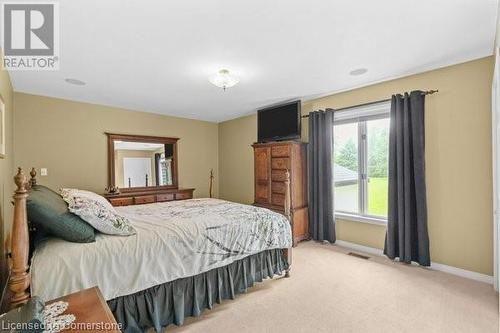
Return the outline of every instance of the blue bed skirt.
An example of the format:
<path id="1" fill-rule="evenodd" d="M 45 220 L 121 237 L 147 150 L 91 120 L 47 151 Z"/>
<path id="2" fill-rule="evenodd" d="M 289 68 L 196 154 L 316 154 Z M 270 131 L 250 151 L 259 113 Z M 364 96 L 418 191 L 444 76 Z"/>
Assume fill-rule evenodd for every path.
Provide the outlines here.
<path id="1" fill-rule="evenodd" d="M 246 292 L 248 288 L 266 278 L 271 278 L 276 274 L 281 274 L 290 267 L 281 248 L 262 252 L 242 259 L 223 267 L 217 268 L 195 276 L 180 279 L 156 286 L 133 294 L 112 299 L 107 302 L 117 321 L 123 325 L 122 332 L 143 332 L 152 327 L 158 332 L 170 324 L 182 325 L 186 316 L 199 316 L 205 308 L 212 309 L 215 303 L 219 303 L 224 299 L 234 299 L 235 295 Z"/>

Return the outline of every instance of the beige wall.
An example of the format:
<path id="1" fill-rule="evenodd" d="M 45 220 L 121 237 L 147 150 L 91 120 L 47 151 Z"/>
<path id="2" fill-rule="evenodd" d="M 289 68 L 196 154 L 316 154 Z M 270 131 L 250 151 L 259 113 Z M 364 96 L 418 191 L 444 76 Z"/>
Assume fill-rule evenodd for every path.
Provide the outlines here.
<path id="1" fill-rule="evenodd" d="M 4 70 L 0 70 L 0 94 L 5 104 L 5 108 L 6 112 L 5 117 L 6 145 L 6 154 L 4 158 L 0 158 L 0 216 L 4 230 L 4 235 L 8 234 L 10 228 L 12 216 L 12 208 L 10 203 L 14 188 L 14 185 L 12 177 L 14 176 L 13 165 L 13 91 L 8 72 Z M 3 62 L 3 58 L 0 53 L 0 61 Z"/>
<path id="2" fill-rule="evenodd" d="M 14 102 L 16 111 L 14 145 L 15 153 L 15 164 L 27 168 L 34 166 L 38 168 L 44 167 L 48 168 L 48 176 L 44 177 L 38 176 L 39 182 L 55 189 L 62 187 L 76 187 L 102 193 L 107 185 L 107 137 L 103 132 L 174 137 L 178 137 L 179 187 L 192 187 L 196 189 L 194 193 L 196 197 L 208 197 L 208 184 L 210 168 L 214 169 L 215 176 L 218 177 L 218 125 L 214 123 L 171 117 L 65 100 L 20 93 L 14 93 Z M 217 181 L 213 193 L 218 194 Z"/>
<path id="3" fill-rule="evenodd" d="M 4 243 L 7 236 L 10 232 L 10 228 L 12 219 L 12 206 L 10 203 L 14 188 L 13 177 L 14 176 L 13 165 L 13 91 L 8 72 L 4 70 L 0 69 L 0 95 L 4 102 L 5 108 L 6 154 L 4 158 L 0 158 L 0 246 L 0 294 L 1 294 L 7 277 L 5 256 L 4 251 Z M 0 49 L 0 62 L 3 62 L 2 52 Z"/>
<path id="4" fill-rule="evenodd" d="M 478 60 L 378 84 L 306 102 L 303 106 L 303 113 L 328 107 L 337 108 L 388 98 L 391 94 L 418 89 L 439 89 L 439 93 L 426 97 L 426 168 L 428 200 L 428 219 L 432 261 L 490 275 L 493 271 L 492 218 L 491 121 L 491 84 L 493 69 L 493 56 Z M 253 168 L 252 151 L 249 145 L 256 140 L 256 115 L 219 123 L 219 166 L 221 171 L 220 194 L 222 198 L 248 203 L 253 201 Z M 336 221 L 338 239 L 378 248 L 384 248 L 385 227 L 349 221 Z M 307 138 L 307 123 L 303 123 L 303 137 Z"/>
<path id="5" fill-rule="evenodd" d="M 250 145 L 257 141 L 257 120 L 255 114 L 225 122 L 219 123 L 219 166 L 220 170 L 219 189 L 219 193 L 221 198 L 243 203 L 249 204 L 253 203 L 254 195 L 254 170 L 253 149 Z"/>

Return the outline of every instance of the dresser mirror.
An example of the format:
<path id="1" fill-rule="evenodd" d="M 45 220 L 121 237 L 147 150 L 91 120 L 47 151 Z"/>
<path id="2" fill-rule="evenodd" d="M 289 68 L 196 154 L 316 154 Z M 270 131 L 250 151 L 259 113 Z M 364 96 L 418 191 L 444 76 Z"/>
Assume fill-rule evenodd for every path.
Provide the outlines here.
<path id="1" fill-rule="evenodd" d="M 176 189 L 178 187 L 177 178 L 177 138 L 144 136 L 115 134 L 107 133 L 108 139 L 109 189 L 118 187 L 120 192 L 144 190 L 145 191 L 166 188 Z"/>

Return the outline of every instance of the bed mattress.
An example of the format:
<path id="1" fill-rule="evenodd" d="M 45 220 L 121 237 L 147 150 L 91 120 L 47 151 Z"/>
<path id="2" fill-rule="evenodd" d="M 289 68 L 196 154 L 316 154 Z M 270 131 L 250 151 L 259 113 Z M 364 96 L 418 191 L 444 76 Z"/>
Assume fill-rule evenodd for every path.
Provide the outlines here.
<path id="1" fill-rule="evenodd" d="M 106 300 L 127 295 L 177 279 L 196 275 L 266 250 L 291 247 L 292 242 L 291 229 L 288 220 L 282 215 L 267 209 L 215 199 L 194 199 L 189 200 L 121 207 L 117 207 L 117 211 L 129 219 L 137 231 L 136 235 L 126 237 L 98 234 L 94 243 L 72 243 L 57 239 L 50 239 L 40 244 L 34 252 L 31 265 L 31 294 L 50 300 L 88 287 L 99 286 Z"/>

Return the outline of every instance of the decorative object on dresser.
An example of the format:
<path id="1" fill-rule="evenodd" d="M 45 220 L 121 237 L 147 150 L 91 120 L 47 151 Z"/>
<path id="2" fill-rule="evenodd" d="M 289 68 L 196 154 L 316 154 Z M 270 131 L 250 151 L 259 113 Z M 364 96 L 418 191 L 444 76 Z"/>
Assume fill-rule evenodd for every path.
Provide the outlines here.
<path id="1" fill-rule="evenodd" d="M 109 194 L 120 194 L 120 191 L 118 186 L 109 186 L 105 188 L 105 191 Z"/>
<path id="2" fill-rule="evenodd" d="M 9 332 L 19 332 L 40 333 L 44 333 L 44 325 L 47 321 L 46 312 L 53 313 L 52 308 L 46 308 L 45 303 L 40 297 L 34 296 L 24 304 L 7 312 L 0 312 L 0 319 L 1 327 L 0 332 L 4 333 Z M 21 325 L 32 328 L 29 330 L 22 330 Z"/>
<path id="3" fill-rule="evenodd" d="M 113 206 L 120 206 L 188 199 L 192 199 L 194 189 L 178 189 L 177 142 L 179 138 L 118 134 L 106 133 L 108 140 L 108 186 L 104 195 Z"/>
<path id="4" fill-rule="evenodd" d="M 251 146 L 254 148 L 254 166 L 255 178 L 254 205 L 270 209 L 277 212 L 285 213 L 285 183 L 287 169 L 290 174 L 290 218 L 292 225 L 293 242 L 294 246 L 299 242 L 309 238 L 308 221 L 308 209 L 306 155 L 306 143 L 295 141 L 282 141 L 284 142 L 261 143 L 256 143 Z"/>

